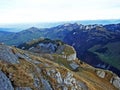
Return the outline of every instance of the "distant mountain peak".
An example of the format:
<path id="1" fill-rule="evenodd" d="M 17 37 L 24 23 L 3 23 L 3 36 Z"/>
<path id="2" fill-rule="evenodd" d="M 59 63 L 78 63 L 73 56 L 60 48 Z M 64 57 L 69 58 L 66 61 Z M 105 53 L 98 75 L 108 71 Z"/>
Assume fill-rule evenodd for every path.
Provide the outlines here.
<path id="1" fill-rule="evenodd" d="M 20 32 L 29 32 L 33 33 L 40 30 L 39 28 L 35 27 L 31 27 L 27 29 Z"/>
<path id="2" fill-rule="evenodd" d="M 28 29 L 39 29 L 36 27 L 31 27 Z"/>
<path id="3" fill-rule="evenodd" d="M 30 27 L 30 28 L 26 30 L 31 31 L 39 30 L 39 28 L 35 27 Z"/>

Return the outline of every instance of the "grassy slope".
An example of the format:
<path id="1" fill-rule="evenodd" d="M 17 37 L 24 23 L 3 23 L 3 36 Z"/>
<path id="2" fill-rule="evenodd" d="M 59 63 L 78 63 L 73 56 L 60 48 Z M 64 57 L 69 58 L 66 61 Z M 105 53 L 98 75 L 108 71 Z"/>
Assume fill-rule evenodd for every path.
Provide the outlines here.
<path id="1" fill-rule="evenodd" d="M 77 59 L 72 62 L 76 62 L 79 66 L 80 64 L 80 66 L 77 71 L 73 71 L 73 73 L 77 75 L 78 79 L 80 76 L 80 79 L 86 83 L 92 90 L 97 90 L 95 89 L 100 90 L 115 90 L 117 89 L 112 86 L 111 85 L 109 82 L 111 77 L 112 77 L 112 73 L 108 71 L 104 71 L 106 72 L 106 75 L 104 79 L 100 78 L 96 75 L 96 71 L 98 70 L 102 70 L 101 69 L 97 69 L 90 66 L 84 63 Z M 72 68 L 68 65 L 73 61 L 67 61 L 65 57 L 64 59 L 62 56 L 62 53 L 61 55 L 55 54 L 49 55 L 51 54 L 45 54 L 47 55 L 42 55 L 42 57 L 46 58 L 52 61 L 53 62 L 57 63 L 58 64 L 66 67 L 67 69 L 72 70 Z M 66 46 L 64 49 L 65 54 L 68 55 L 74 52 L 71 48 Z M 49 58 L 53 57 L 52 58 L 52 59 Z"/>
<path id="2" fill-rule="evenodd" d="M 107 47 L 108 48 L 107 52 L 103 53 L 99 53 L 94 51 L 100 48 L 102 47 L 100 45 L 97 45 L 89 49 L 89 51 L 90 51 L 98 55 L 101 60 L 119 69 L 120 71 L 120 61 L 119 63 L 120 57 L 120 42 L 114 42 L 116 43 L 112 42 L 114 43 L 109 43 L 104 46 L 103 45 L 102 48 L 106 48 Z"/>

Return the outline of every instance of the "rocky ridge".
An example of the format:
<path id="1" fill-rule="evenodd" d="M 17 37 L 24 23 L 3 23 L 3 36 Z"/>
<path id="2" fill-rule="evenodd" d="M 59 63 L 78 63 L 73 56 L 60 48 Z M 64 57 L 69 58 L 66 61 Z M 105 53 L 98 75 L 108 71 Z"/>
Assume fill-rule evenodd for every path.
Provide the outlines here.
<path id="1" fill-rule="evenodd" d="M 32 55 L 29 53 L 28 53 L 25 51 L 20 50 L 16 48 L 9 47 L 4 45 L 0 45 L 1 48 L 4 48 L 0 50 L 1 55 L 3 50 L 7 48 L 12 50 L 7 51 L 6 56 L 10 56 L 12 57 L 10 58 L 14 58 L 14 56 L 12 56 L 8 53 L 11 53 L 15 55 L 19 62 L 20 63 L 14 63 L 6 62 L 7 59 L 10 60 L 6 57 L 6 58 L 2 58 L 2 56 L 1 56 L 0 63 L 0 70 L 1 76 L 0 80 L 1 82 L 4 78 L 6 84 L 3 83 L 1 87 L 0 86 L 1 90 L 4 90 L 4 87 L 6 88 L 5 90 L 7 90 L 7 88 L 12 88 L 9 90 L 13 90 L 13 88 L 16 90 L 57 90 L 55 89 L 63 90 L 70 89 L 81 90 L 84 88 L 84 90 L 85 90 L 88 88 L 86 84 L 82 81 L 79 79 L 77 79 L 77 76 L 71 71 L 64 67 L 57 64 L 58 63 L 51 62 L 51 61 L 44 58 Z M 8 86 L 5 87 L 5 85 L 8 85 Z M 11 84 L 12 82 L 12 86 Z M 84 87 L 82 87 L 83 85 Z M 4 56 L 4 53 L 3 54 Z M 8 84 L 7 83 L 8 81 Z"/>
<path id="2" fill-rule="evenodd" d="M 4 45 L 0 45 L 1 48 L 0 51 L 2 51 L 2 49 L 10 49 L 6 55 L 7 56 L 11 55 L 9 53 L 13 53 L 19 62 L 20 63 L 14 63 L 6 62 L 7 59 L 3 58 L 5 57 L 1 55 L 0 64 L 0 69 L 7 77 L 10 81 L 12 85 L 12 87 L 16 90 L 57 90 L 55 89 L 64 90 L 108 90 L 106 89 L 113 90 L 118 90 L 120 89 L 119 85 L 120 85 L 119 81 L 120 81 L 119 77 L 113 73 L 112 72 L 100 69 L 94 68 L 77 59 L 78 58 L 74 57 L 75 59 L 69 61 L 66 57 L 72 54 L 76 53 L 74 49 L 71 46 L 64 44 L 61 45 L 65 47 L 63 48 L 62 46 L 62 51 L 60 46 L 60 50 L 58 49 L 53 53 L 52 54 L 48 52 L 46 53 L 37 52 L 31 51 L 30 52 L 28 48 L 28 51 L 21 50 L 17 48 Z M 14 58 L 14 55 L 13 57 L 10 58 Z M 35 45 L 34 48 L 36 48 Z M 72 52 L 67 52 L 70 51 Z M 73 68 L 76 67 L 78 68 Z"/>

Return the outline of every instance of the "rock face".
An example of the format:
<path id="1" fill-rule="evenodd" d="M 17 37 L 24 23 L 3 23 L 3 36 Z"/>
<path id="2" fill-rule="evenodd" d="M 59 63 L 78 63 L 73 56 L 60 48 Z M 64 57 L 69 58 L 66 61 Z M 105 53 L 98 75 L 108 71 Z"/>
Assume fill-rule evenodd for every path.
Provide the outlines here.
<path id="1" fill-rule="evenodd" d="M 47 80 L 43 79 L 42 78 L 42 82 L 44 86 L 44 89 L 46 90 L 53 90 L 50 84 Z"/>
<path id="2" fill-rule="evenodd" d="M 98 71 L 96 72 L 99 77 L 104 78 L 105 76 L 105 72 L 103 71 Z"/>
<path id="3" fill-rule="evenodd" d="M 11 82 L 7 77 L 1 70 L 0 72 L 0 90 L 14 90 L 13 86 L 12 86 Z"/>
<path id="4" fill-rule="evenodd" d="M 111 83 L 117 88 L 120 90 L 120 79 L 117 75 L 116 77 L 111 78 L 110 83 Z"/>
<path id="5" fill-rule="evenodd" d="M 56 52 L 58 49 L 59 47 L 59 50 L 62 45 L 62 42 L 61 41 L 46 39 L 39 39 L 37 40 L 38 39 L 31 41 L 30 42 L 24 43 L 18 46 L 18 48 L 23 49 L 24 46 L 24 50 L 27 50 L 38 53 L 50 53 L 48 54 L 56 53 Z"/>
<path id="6" fill-rule="evenodd" d="M 75 53 L 73 54 L 72 54 L 68 56 L 67 55 L 67 60 L 70 61 L 77 59 L 76 58 L 76 53 Z"/>
<path id="7" fill-rule="evenodd" d="M 72 76 L 74 75 L 68 72 L 66 78 L 65 76 L 64 82 L 67 86 L 71 86 L 73 90 L 78 88 L 79 89 L 81 90 L 82 88 L 81 87 L 77 87 L 77 80 Z"/>
<path id="8" fill-rule="evenodd" d="M 4 45 L 0 45 L 0 60 L 2 60 L 6 62 L 14 64 L 19 63 L 18 59 L 14 53 L 12 51 L 10 47 Z"/>
<path id="9" fill-rule="evenodd" d="M 55 77 L 57 80 L 57 81 L 59 84 L 63 82 L 62 79 L 60 72 L 57 72 Z"/>
<path id="10" fill-rule="evenodd" d="M 40 43 L 35 47 L 30 47 L 29 50 L 32 51 L 42 53 L 54 53 L 56 51 L 57 47 L 57 45 L 52 43 Z"/>
<path id="11" fill-rule="evenodd" d="M 68 53 L 69 53 L 67 56 L 67 60 L 70 61 L 77 59 L 76 58 L 76 52 L 74 48 L 69 46 L 69 45 L 66 46 L 70 48 L 67 49 L 69 49 Z"/>
<path id="12" fill-rule="evenodd" d="M 79 65 L 74 62 L 69 64 L 71 65 L 69 66 L 71 66 L 73 70 L 75 70 L 80 67 Z"/>
<path id="13" fill-rule="evenodd" d="M 53 77 L 54 79 L 55 77 L 59 87 L 63 88 L 63 90 L 68 90 L 68 88 L 71 88 L 71 90 L 83 90 L 81 89 L 85 90 L 88 90 L 87 86 L 82 82 L 80 82 L 76 79 L 75 79 L 74 75 L 70 72 L 66 72 L 66 74 L 63 78 L 61 74 L 61 73 L 53 69 L 51 71 L 50 69 L 47 73 L 48 75 Z M 84 89 L 83 87 L 84 85 Z M 81 87 L 81 85 L 82 85 L 82 86 Z"/>

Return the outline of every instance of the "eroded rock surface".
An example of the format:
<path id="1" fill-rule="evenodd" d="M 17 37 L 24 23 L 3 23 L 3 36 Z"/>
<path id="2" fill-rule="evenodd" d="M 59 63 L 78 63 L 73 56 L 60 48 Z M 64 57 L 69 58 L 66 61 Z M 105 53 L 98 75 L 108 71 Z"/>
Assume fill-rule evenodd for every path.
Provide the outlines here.
<path id="1" fill-rule="evenodd" d="M 69 66 L 71 66 L 73 70 L 76 70 L 80 67 L 77 63 L 73 62 L 69 64 L 71 65 Z"/>
<path id="2" fill-rule="evenodd" d="M 7 77 L 1 70 L 0 72 L 0 90 L 14 90 L 14 89 L 10 80 L 9 81 L 9 77 L 8 79 Z"/>
<path id="3" fill-rule="evenodd" d="M 76 53 L 69 55 L 67 58 L 68 61 L 71 61 L 76 59 Z"/>
<path id="4" fill-rule="evenodd" d="M 118 76 L 114 76 L 116 77 L 111 78 L 110 84 L 111 83 L 117 88 L 120 90 L 120 78 Z"/>
<path id="5" fill-rule="evenodd" d="M 45 54 L 46 56 L 48 55 L 48 57 L 47 58 L 43 57 L 44 54 L 40 55 L 39 53 L 35 53 L 18 49 L 16 48 L 5 46 L 4 45 L 2 46 L 0 45 L 0 70 L 1 70 L 0 75 L 0 90 L 106 90 L 109 88 L 111 88 L 111 90 L 115 90 L 119 89 L 120 85 L 120 81 L 119 77 L 112 77 L 113 75 L 113 73 L 109 72 L 106 71 L 101 69 L 101 70 L 94 68 L 78 60 L 75 56 L 69 62 L 67 59 L 67 55 L 68 56 L 75 53 L 74 48 L 73 50 L 71 46 L 67 47 L 65 44 L 65 47 L 60 50 L 57 53 L 53 54 Z M 97 70 L 97 74 L 99 77 L 96 76 L 96 72 Z M 75 71 L 71 69 L 73 69 L 78 69 Z M 61 57 L 64 55 L 66 56 L 66 57 Z M 111 80 L 111 84 L 110 82 L 110 78 L 112 78 Z M 2 55 L 7 55 L 6 57 Z M 19 61 L 19 63 L 15 63 L 18 61 Z M 14 62 L 11 61 L 13 60 Z"/>
<path id="6" fill-rule="evenodd" d="M 105 72 L 103 71 L 98 70 L 97 72 L 96 72 L 99 77 L 104 78 L 105 76 Z"/>
<path id="7" fill-rule="evenodd" d="M 2 61 L 14 64 L 19 63 L 18 59 L 14 53 L 13 53 L 11 48 L 9 47 L 4 45 L 0 45 L 0 60 L 4 60 Z"/>

